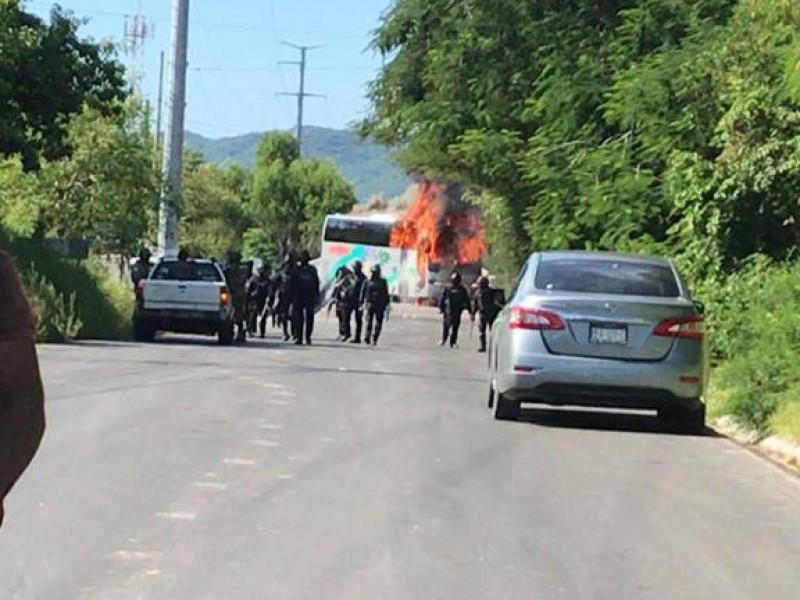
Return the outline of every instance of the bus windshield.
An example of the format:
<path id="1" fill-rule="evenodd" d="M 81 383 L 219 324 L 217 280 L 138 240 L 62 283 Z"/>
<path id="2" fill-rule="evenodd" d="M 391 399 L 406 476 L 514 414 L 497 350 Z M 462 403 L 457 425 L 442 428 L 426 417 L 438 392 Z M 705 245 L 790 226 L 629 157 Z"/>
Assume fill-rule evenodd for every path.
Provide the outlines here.
<path id="1" fill-rule="evenodd" d="M 373 246 L 386 247 L 390 246 L 390 240 L 392 224 L 388 222 L 375 221 L 366 219 L 360 220 L 337 217 L 329 217 L 326 222 L 323 241 L 328 242 L 335 242 Z"/>

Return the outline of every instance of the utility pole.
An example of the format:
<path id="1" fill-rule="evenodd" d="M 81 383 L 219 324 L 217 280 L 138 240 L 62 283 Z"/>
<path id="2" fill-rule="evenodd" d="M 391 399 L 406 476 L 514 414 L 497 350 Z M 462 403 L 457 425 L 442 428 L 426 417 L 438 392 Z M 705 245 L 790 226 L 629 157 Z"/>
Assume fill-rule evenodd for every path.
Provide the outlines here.
<path id="1" fill-rule="evenodd" d="M 172 70 L 170 92 L 170 116 L 164 150 L 166 181 L 162 196 L 159 214 L 159 223 L 158 246 L 162 255 L 171 255 L 176 253 L 179 245 L 179 220 L 177 205 L 182 193 L 183 157 L 186 98 L 186 82 L 188 63 L 188 50 L 189 0 L 173 0 L 171 64 Z"/>
<path id="2" fill-rule="evenodd" d="M 159 81 L 158 91 L 158 95 L 156 117 L 156 147 L 157 151 L 161 151 L 163 142 L 162 119 L 163 107 L 164 69 L 165 71 L 165 53 L 162 49 L 160 56 Z"/>
<path id="3" fill-rule="evenodd" d="M 302 155 L 304 104 L 305 99 L 310 97 L 323 98 L 326 96 L 320 94 L 308 93 L 305 90 L 305 76 L 307 61 L 307 51 L 324 47 L 320 45 L 314 46 L 303 46 L 297 45 L 287 42 L 280 42 L 299 51 L 301 56 L 299 61 L 281 61 L 280 64 L 289 64 L 298 66 L 300 71 L 300 77 L 299 92 L 292 93 L 288 92 L 282 92 L 277 95 L 296 97 L 298 106 L 297 109 L 297 115 L 296 136 L 301 155 Z"/>

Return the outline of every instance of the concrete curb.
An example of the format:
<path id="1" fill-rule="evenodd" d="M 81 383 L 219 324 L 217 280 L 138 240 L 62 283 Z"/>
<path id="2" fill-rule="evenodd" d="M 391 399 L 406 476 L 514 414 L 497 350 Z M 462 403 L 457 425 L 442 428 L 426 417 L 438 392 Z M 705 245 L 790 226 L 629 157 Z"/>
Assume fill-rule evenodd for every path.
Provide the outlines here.
<path id="1" fill-rule="evenodd" d="M 800 475 L 800 443 L 776 436 L 760 439 L 756 433 L 740 426 L 729 415 L 712 421 L 710 425 L 717 433 L 751 450 L 795 474 Z"/>

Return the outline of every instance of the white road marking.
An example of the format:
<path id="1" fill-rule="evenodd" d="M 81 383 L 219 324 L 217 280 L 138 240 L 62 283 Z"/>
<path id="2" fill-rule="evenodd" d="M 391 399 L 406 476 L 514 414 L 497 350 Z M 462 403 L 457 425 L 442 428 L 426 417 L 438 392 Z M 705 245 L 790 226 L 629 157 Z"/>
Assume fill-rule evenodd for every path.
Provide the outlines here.
<path id="1" fill-rule="evenodd" d="M 328 443 L 332 443 L 336 441 L 334 438 L 327 437 L 323 437 L 322 440 L 323 442 Z"/>
<path id="2" fill-rule="evenodd" d="M 271 399 L 273 400 L 268 400 L 267 403 L 268 404 L 276 406 L 286 406 L 290 404 L 289 401 L 281 399 Z"/>
<path id="3" fill-rule="evenodd" d="M 347 368 L 343 367 L 339 367 L 338 370 L 340 372 L 347 372 L 350 370 Z"/>
<path id="4" fill-rule="evenodd" d="M 226 465 L 237 466 L 252 466 L 256 464 L 255 460 L 243 458 L 227 458 L 223 461 Z"/>
<path id="5" fill-rule="evenodd" d="M 219 490 L 227 490 L 227 484 L 219 482 L 193 482 L 192 487 L 200 489 Z"/>
<path id="6" fill-rule="evenodd" d="M 281 446 L 280 442 L 272 440 L 255 440 L 250 443 L 255 446 L 274 448 Z"/>
<path id="7" fill-rule="evenodd" d="M 246 381 L 257 381 L 258 379 L 257 377 L 249 375 L 242 375 L 244 376 L 239 376 L 239 380 Z"/>
<path id="8" fill-rule="evenodd" d="M 282 390 L 277 390 L 273 392 L 274 395 L 280 397 L 296 397 L 297 394 L 291 391 L 285 390 L 286 389 Z"/>
<path id="9" fill-rule="evenodd" d="M 283 430 L 283 426 L 278 424 L 274 424 L 262 423 L 260 426 L 261 429 L 273 431 L 279 431 Z"/>
<path id="10" fill-rule="evenodd" d="M 279 389 L 281 390 L 286 388 L 286 386 L 285 385 L 269 382 L 262 382 L 261 385 L 266 388 L 275 389 Z"/>
<path id="11" fill-rule="evenodd" d="M 218 476 L 219 475 L 213 472 L 206 472 L 205 475 L 206 477 L 213 478 L 217 478 Z"/>
<path id="12" fill-rule="evenodd" d="M 163 554 L 162 552 L 148 551 L 130 551 L 122 550 L 114 553 L 113 557 L 120 560 L 127 561 L 144 561 L 157 560 L 161 558 Z"/>
<path id="13" fill-rule="evenodd" d="M 287 480 L 294 479 L 294 475 L 290 474 L 280 474 L 276 477 L 280 480 Z"/>
<path id="14" fill-rule="evenodd" d="M 162 512 L 156 513 L 157 517 L 166 519 L 170 520 L 189 521 L 194 521 L 196 518 L 196 514 L 191 512 L 169 511 L 171 512 Z"/>

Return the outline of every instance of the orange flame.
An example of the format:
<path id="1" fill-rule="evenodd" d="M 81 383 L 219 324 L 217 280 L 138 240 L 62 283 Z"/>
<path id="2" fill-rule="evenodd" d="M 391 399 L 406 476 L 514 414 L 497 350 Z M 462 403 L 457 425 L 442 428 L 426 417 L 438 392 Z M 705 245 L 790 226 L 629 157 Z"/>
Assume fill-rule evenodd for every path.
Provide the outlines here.
<path id="1" fill-rule="evenodd" d="M 425 277 L 429 262 L 451 265 L 473 263 L 480 261 L 487 252 L 485 229 L 482 219 L 477 211 L 454 202 L 449 202 L 445 194 L 444 186 L 431 180 L 419 184 L 419 195 L 401 220 L 396 223 L 391 233 L 390 246 L 399 248 L 417 250 L 418 271 L 421 277 Z"/>

